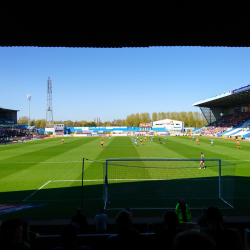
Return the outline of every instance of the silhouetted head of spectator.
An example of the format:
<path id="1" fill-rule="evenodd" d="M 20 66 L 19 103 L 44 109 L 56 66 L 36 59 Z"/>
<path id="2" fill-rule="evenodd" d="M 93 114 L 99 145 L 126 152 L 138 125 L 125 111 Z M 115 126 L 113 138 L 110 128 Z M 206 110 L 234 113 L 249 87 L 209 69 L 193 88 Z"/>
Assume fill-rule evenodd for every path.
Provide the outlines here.
<path id="1" fill-rule="evenodd" d="M 130 213 L 132 217 L 132 210 L 128 207 L 124 209 L 126 211 Z"/>
<path id="2" fill-rule="evenodd" d="M 104 213 L 104 209 L 100 209 L 100 214 L 103 214 Z"/>
<path id="3" fill-rule="evenodd" d="M 216 207 L 209 207 L 206 212 L 206 219 L 209 226 L 210 227 L 222 227 L 223 220 L 220 210 Z"/>
<path id="4" fill-rule="evenodd" d="M 184 199 L 182 197 L 179 202 L 181 206 L 185 206 L 186 204 Z"/>
<path id="5" fill-rule="evenodd" d="M 202 210 L 202 214 L 206 214 L 207 208 L 204 207 Z"/>
<path id="6" fill-rule="evenodd" d="M 69 245 L 76 244 L 78 235 L 77 230 L 77 229 L 73 224 L 69 224 L 65 226 L 64 226 L 61 233 L 61 237 L 62 245 L 65 246 Z"/>
<path id="7" fill-rule="evenodd" d="M 29 225 L 30 223 L 28 220 L 24 219 L 23 222 L 23 233 L 25 233 L 29 231 L 30 231 Z"/>
<path id="8" fill-rule="evenodd" d="M 154 229 L 154 225 L 152 223 L 148 223 L 147 226 L 147 232 L 149 233 L 153 233 Z"/>
<path id="9" fill-rule="evenodd" d="M 177 214 L 173 211 L 166 211 L 164 214 L 163 219 L 163 223 L 165 227 L 166 228 L 172 230 L 176 230 L 178 226 L 179 222 L 179 219 Z"/>
<path id="10" fill-rule="evenodd" d="M 116 226 L 119 232 L 126 231 L 130 230 L 132 227 L 132 218 L 131 214 L 127 211 L 125 210 L 121 210 L 123 211 L 120 211 L 117 215 L 115 222 L 116 222 Z"/>
<path id="11" fill-rule="evenodd" d="M 82 214 L 82 209 L 83 208 L 79 207 L 76 212 L 78 214 Z"/>
<path id="12" fill-rule="evenodd" d="M 17 219 L 9 219 L 4 221 L 1 226 L 1 234 L 2 242 L 5 244 L 9 244 L 10 246 L 15 244 L 21 242 L 22 238 L 23 226 L 23 220 L 21 219 L 15 218 Z"/>
<path id="13" fill-rule="evenodd" d="M 189 249 L 196 250 L 214 250 L 216 249 L 216 245 L 214 241 L 208 236 L 204 234 L 196 232 L 197 231 L 185 231 L 183 232 L 178 234 L 175 238 L 172 250 L 185 250 Z"/>

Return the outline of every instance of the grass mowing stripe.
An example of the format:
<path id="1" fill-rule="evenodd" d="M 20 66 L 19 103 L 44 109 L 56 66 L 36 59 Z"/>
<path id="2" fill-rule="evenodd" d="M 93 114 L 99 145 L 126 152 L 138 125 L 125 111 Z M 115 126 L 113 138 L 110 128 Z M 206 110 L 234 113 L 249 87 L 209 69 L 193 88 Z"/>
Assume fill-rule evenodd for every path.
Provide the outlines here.
<path id="1" fill-rule="evenodd" d="M 174 143 L 170 143 L 164 146 L 173 148 L 175 151 L 182 150 L 184 155 L 188 158 L 194 158 L 195 151 L 200 157 L 200 152 L 203 152 L 205 156 L 205 160 L 211 158 L 209 159 L 215 158 L 223 160 L 223 166 L 227 165 L 226 162 L 230 163 L 230 161 L 236 163 L 235 176 L 250 176 L 250 172 L 249 163 L 245 160 L 249 159 L 249 154 L 247 150 L 248 146 L 244 151 L 237 150 L 235 142 L 231 140 L 227 140 L 217 139 L 215 143 L 215 146 L 211 146 L 210 138 L 206 137 L 201 138 L 200 145 L 196 145 L 196 143 L 194 140 L 192 141 L 187 137 L 177 137 L 171 138 L 167 137 Z"/>
<path id="2" fill-rule="evenodd" d="M 27 159 L 30 159 L 30 162 L 43 162 L 56 156 L 60 156 L 60 159 L 63 159 L 63 154 L 64 154 L 68 151 L 75 149 L 81 145 L 85 144 L 94 139 L 95 138 L 91 138 L 88 140 L 83 141 L 79 139 L 75 140 L 68 140 L 66 145 L 61 145 L 61 141 L 60 138 L 56 138 L 59 140 L 57 140 L 58 144 L 51 147 L 45 148 L 41 148 L 39 151 L 39 148 L 36 148 L 36 151 L 32 152 L 25 153 L 21 155 L 16 156 L 1 161 L 0 168 L 1 174 L 0 179 L 2 179 L 8 176 L 9 175 L 16 174 L 20 171 L 30 168 L 37 164 L 38 163 L 28 163 L 27 165 Z M 19 162 L 19 166 L 13 165 L 15 164 L 11 165 L 12 162 Z M 6 172 L 5 163 L 8 163 L 8 169 Z"/>
<path id="3" fill-rule="evenodd" d="M 231 146 L 232 142 L 230 141 L 227 143 L 222 146 L 219 145 L 211 146 L 210 142 L 210 138 L 203 138 L 203 141 L 199 144 L 201 145 L 197 145 L 195 141 L 190 141 L 189 139 L 185 137 L 180 137 L 182 138 L 176 137 L 174 143 L 166 143 L 165 147 L 171 148 L 175 151 L 181 151 L 185 157 L 185 158 L 194 159 L 199 159 L 200 157 L 200 153 L 203 152 L 205 156 L 205 159 L 210 159 L 215 158 L 213 159 L 231 160 L 241 159 L 243 158 L 238 155 L 242 152 L 237 152 L 237 148 L 232 148 Z M 247 156 L 247 153 L 244 152 L 244 156 Z M 235 157 L 236 155 L 240 157 Z"/>
<path id="4" fill-rule="evenodd" d="M 138 153 L 141 159 L 142 158 L 148 157 L 150 158 L 157 159 L 168 158 L 177 159 L 186 158 L 180 153 L 182 152 L 174 151 L 172 149 L 165 147 L 164 146 L 164 145 L 159 143 L 158 138 L 160 137 L 155 137 L 153 142 L 149 141 L 143 142 L 143 144 L 142 146 L 140 145 L 136 147 Z M 146 145 L 147 145 L 147 147 L 143 147 Z"/>
<path id="5" fill-rule="evenodd" d="M 126 157 L 130 157 L 139 158 L 139 156 L 135 148 L 130 137 L 113 137 L 112 140 L 110 139 L 105 140 L 103 149 L 99 146 L 101 150 L 98 150 L 98 148 L 97 148 L 98 152 L 100 152 L 98 156 L 96 156 L 95 160 L 104 159 L 115 158 L 122 159 Z M 90 165 L 89 165 L 84 177 L 84 178 L 88 179 L 92 179 L 97 176 L 98 179 L 103 178 L 103 165 L 94 163 Z M 111 140 L 107 146 L 106 140 L 107 141 L 108 141 Z M 117 145 L 117 144 L 121 146 L 116 147 L 112 145 Z"/>
<path id="6" fill-rule="evenodd" d="M 243 199 L 237 199 L 236 210 L 238 214 L 250 213 L 250 206 L 246 205 L 245 198 L 249 196 L 249 165 L 250 157 L 247 153 L 250 144 L 241 142 L 242 150 L 237 150 L 236 145 L 233 141 L 227 140 L 214 139 L 215 146 L 213 148 L 210 143 L 210 138 L 200 137 L 201 146 L 196 145 L 195 141 L 190 141 L 188 137 L 167 137 L 166 144 L 163 137 L 161 137 L 164 144 L 160 145 L 158 140 L 144 142 L 142 147 L 139 142 L 136 148 L 130 137 L 113 137 L 104 141 L 104 147 L 102 150 L 100 144 L 102 138 L 98 137 L 90 138 L 65 138 L 65 144 L 61 145 L 61 138 L 57 138 L 49 140 L 44 140 L 42 144 L 38 141 L 11 145 L 11 150 L 7 151 L 7 146 L 3 151 L 4 145 L 0 150 L 1 156 L 10 158 L 13 164 L 4 164 L 0 161 L 1 179 L 2 173 L 7 172 L 6 178 L 0 180 L 1 194 L 1 201 L 8 201 L 13 204 L 13 202 L 19 200 L 20 203 L 29 196 L 31 196 L 24 203 L 29 202 L 40 203 L 45 200 L 47 205 L 43 208 L 39 208 L 29 211 L 17 212 L 15 216 L 34 218 L 40 217 L 65 218 L 70 218 L 74 209 L 80 205 L 81 189 L 81 177 L 82 157 L 87 158 L 91 161 L 85 161 L 85 168 L 84 195 L 84 199 L 92 203 L 84 207 L 84 213 L 88 216 L 93 217 L 95 212 L 94 208 L 102 206 L 103 176 L 103 165 L 94 161 L 99 161 L 104 162 L 108 158 L 118 158 L 127 159 L 140 158 L 147 159 L 151 158 L 155 159 L 160 158 L 200 158 L 201 149 L 204 150 L 205 157 L 216 158 L 219 154 L 224 160 L 238 163 L 238 173 L 241 171 L 246 177 L 235 176 L 235 196 Z M 119 185 L 126 181 L 132 183 L 136 181 L 141 181 L 144 185 L 145 180 L 155 180 L 155 184 L 159 183 L 159 178 L 154 178 L 154 172 L 144 172 L 140 170 L 136 173 L 131 173 L 128 171 L 120 178 L 114 178 Z M 22 155 L 27 148 L 27 153 L 22 161 L 13 161 L 18 159 L 17 154 Z M 34 194 L 37 189 L 49 181 L 50 182 Z M 189 173 L 187 170 L 186 175 L 188 181 Z M 135 177 L 144 175 L 143 179 Z M 41 151 L 33 150 L 40 147 Z M 197 179 L 191 179 L 196 184 Z M 160 188 L 160 184 L 153 187 Z M 62 210 L 57 208 L 62 207 L 66 208 Z M 61 151 L 61 146 L 66 149 Z M 45 150 L 45 144 L 49 147 Z M 209 176 L 213 177 L 212 171 Z M 39 152 L 46 155 L 39 155 Z M 35 153 L 30 153 L 31 149 Z M 14 171 L 15 167 L 18 171 Z"/>
<path id="7" fill-rule="evenodd" d="M 51 139 L 46 142 L 48 143 L 44 143 L 42 140 L 37 142 L 31 140 L 29 144 L 18 143 L 14 143 L 9 146 L 10 147 L 4 148 L 0 148 L 0 152 L 1 152 L 0 156 L 0 160 L 2 160 L 15 157 L 16 156 L 21 155 L 25 153 L 34 152 L 43 148 L 48 148 L 50 145 L 51 147 L 55 145 L 55 140 L 59 140 L 57 139 Z M 53 140 L 53 142 L 49 141 L 52 140 Z"/>

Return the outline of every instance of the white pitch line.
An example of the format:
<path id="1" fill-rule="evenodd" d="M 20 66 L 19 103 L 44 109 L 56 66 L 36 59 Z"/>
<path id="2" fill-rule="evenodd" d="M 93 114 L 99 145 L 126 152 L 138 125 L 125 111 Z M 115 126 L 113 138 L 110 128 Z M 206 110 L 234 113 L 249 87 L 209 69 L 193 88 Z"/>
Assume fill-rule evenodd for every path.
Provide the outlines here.
<path id="1" fill-rule="evenodd" d="M 83 181 L 81 180 L 52 180 L 49 182 L 63 182 L 70 181 L 68 182 L 79 181 Z"/>
<path id="2" fill-rule="evenodd" d="M 64 162 L 4 162 L 0 163 L 1 164 L 21 164 L 19 163 L 28 164 L 57 164 L 61 163 L 59 164 L 70 163 L 82 163 L 82 161 L 66 161 Z"/>
<path id="3" fill-rule="evenodd" d="M 73 163 L 82 163 L 82 161 L 66 161 L 64 162 L 1 162 L 0 164 L 58 164 Z M 98 161 L 100 160 L 94 161 L 89 160 L 84 162 L 86 163 L 84 164 L 89 163 L 95 162 L 99 163 Z"/>
<path id="4" fill-rule="evenodd" d="M 49 182 L 65 182 L 69 181 L 70 182 L 74 182 L 79 181 L 79 182 L 83 180 L 52 180 Z M 84 180 L 84 182 L 87 181 L 105 181 L 102 179 L 98 179 L 94 180 Z"/>
<path id="5" fill-rule="evenodd" d="M 191 180 L 189 179 L 200 181 L 200 179 L 198 178 L 188 178 L 184 179 L 108 179 L 108 181 L 162 181 L 177 180 Z M 204 180 L 203 181 L 219 180 L 216 178 L 212 179 Z M 92 180 L 90 181 L 94 181 L 96 180 Z M 224 178 L 223 180 L 225 180 Z"/>
<path id="6" fill-rule="evenodd" d="M 108 181 L 158 181 L 175 180 L 177 179 L 108 179 Z M 22 201 L 26 201 L 28 199 L 40 190 L 45 186 L 51 182 L 74 182 L 78 181 L 79 182 L 83 180 L 51 180 L 47 182 L 34 192 Z M 94 180 L 84 180 L 84 182 L 86 182 L 105 181 L 102 179 L 98 179 Z M 206 181 L 217 180 L 217 178 L 216 178 L 212 179 L 210 179 Z M 196 178 L 192 180 L 195 180 L 200 181 L 199 177 L 197 180 Z"/>
<path id="7" fill-rule="evenodd" d="M 108 181 L 153 181 L 170 180 L 179 180 L 177 179 L 108 179 Z M 68 182 L 66 181 L 73 182 L 81 182 L 82 180 L 51 180 L 48 182 Z M 83 180 L 85 182 L 90 182 L 101 181 L 105 181 L 102 179 L 93 179 L 91 180 Z M 212 178 L 214 179 L 209 179 L 206 181 L 217 180 L 218 180 L 218 178 Z M 200 182 L 200 178 L 194 178 L 192 179 L 195 180 L 199 180 Z M 185 178 L 187 179 L 191 179 L 193 178 Z M 186 179 L 182 179 L 180 180 L 184 180 Z M 229 180 L 231 179 L 226 179 Z M 224 178 L 223 180 L 225 180 Z"/>
<path id="8" fill-rule="evenodd" d="M 49 183 L 51 182 L 49 181 L 46 183 L 38 189 L 25 199 L 22 201 L 25 201 L 32 196 L 37 192 L 40 190 Z"/>
<path id="9" fill-rule="evenodd" d="M 82 163 L 82 161 L 66 161 L 64 162 L 0 162 L 0 164 L 59 164 L 76 163 Z M 102 163 L 101 161 L 106 161 L 106 159 L 99 159 L 95 161 L 89 160 L 85 161 L 85 164 L 90 163 L 96 162 L 97 163 Z M 221 161 L 234 162 L 250 162 L 250 160 L 223 160 Z M 142 157 L 139 159 L 154 159 L 154 158 L 158 159 L 158 157 Z M 123 158 L 126 159 L 132 159 L 134 158 L 128 157 Z M 175 158 L 161 158 L 164 159 L 177 159 Z M 111 159 L 118 159 L 116 158 L 108 158 Z M 120 159 L 116 160 L 119 161 L 119 160 Z M 106 162 L 102 162 L 104 163 Z"/>
<path id="10" fill-rule="evenodd" d="M 223 161 L 230 161 L 228 162 L 233 161 L 244 161 L 249 162 L 250 160 L 220 160 Z"/>
<path id="11" fill-rule="evenodd" d="M 20 163 L 27 164 L 57 164 L 74 163 L 82 163 L 82 161 L 72 161 L 56 162 L 48 162 L 44 161 L 46 162 L 0 162 L 0 164 L 22 164 Z M 107 160 L 105 159 L 99 159 L 95 160 L 86 160 L 84 164 L 89 163 L 95 162 L 100 163 L 100 161 L 105 161 Z M 159 157 L 141 157 L 138 159 L 159 159 Z M 134 157 L 125 157 L 122 159 L 134 159 Z M 250 160 L 233 160 L 236 161 L 250 161 Z M 175 158 L 160 158 L 163 159 L 177 159 Z M 111 159 L 117 159 L 119 162 L 119 159 L 115 158 L 108 158 Z M 3 158 L 2 160 L 4 160 Z M 230 161 L 229 159 L 228 161 Z M 104 163 L 106 162 L 102 162 Z"/>

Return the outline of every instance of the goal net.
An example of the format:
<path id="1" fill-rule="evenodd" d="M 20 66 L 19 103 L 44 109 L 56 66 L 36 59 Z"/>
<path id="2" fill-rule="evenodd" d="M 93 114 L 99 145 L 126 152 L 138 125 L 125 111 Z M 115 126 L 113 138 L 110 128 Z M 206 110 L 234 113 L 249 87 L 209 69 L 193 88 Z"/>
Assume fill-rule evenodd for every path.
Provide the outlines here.
<path id="1" fill-rule="evenodd" d="M 185 199 L 190 208 L 196 209 L 200 209 L 204 207 L 216 206 L 222 209 L 229 208 L 233 208 L 234 190 L 235 164 L 228 162 L 223 162 L 219 159 L 205 159 L 205 170 L 202 163 L 200 170 L 199 165 L 200 159 L 131 159 L 127 160 L 115 159 L 107 159 L 104 165 L 104 192 L 103 196 L 105 209 L 110 210 L 123 209 L 127 207 L 135 209 L 174 209 L 180 198 Z"/>

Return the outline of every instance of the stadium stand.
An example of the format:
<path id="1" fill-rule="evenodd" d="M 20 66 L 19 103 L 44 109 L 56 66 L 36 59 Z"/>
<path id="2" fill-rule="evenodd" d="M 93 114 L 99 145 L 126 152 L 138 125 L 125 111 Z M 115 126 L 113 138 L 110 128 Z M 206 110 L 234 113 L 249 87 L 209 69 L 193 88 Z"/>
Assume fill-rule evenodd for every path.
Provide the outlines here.
<path id="1" fill-rule="evenodd" d="M 26 136 L 30 134 L 30 132 L 28 130 L 24 129 L 0 129 L 0 138 L 15 137 L 15 136 L 19 137 L 22 136 Z"/>
<path id="2" fill-rule="evenodd" d="M 53 249 L 61 244 L 60 238 L 60 234 L 64 225 L 54 225 L 43 223 L 40 225 L 32 225 L 31 221 L 31 230 L 37 232 L 41 235 L 41 238 L 33 242 L 32 243 L 30 249 L 38 250 L 49 249 Z M 78 246 L 85 245 L 89 246 L 93 250 L 105 249 L 106 244 L 109 237 L 117 234 L 117 230 L 114 224 L 109 224 L 108 232 L 105 234 L 95 234 L 95 225 L 90 223 L 87 234 L 79 234 L 77 244 Z M 152 245 L 151 249 L 155 249 L 156 238 L 155 233 L 159 230 L 163 230 L 164 228 L 163 221 L 153 222 L 154 226 L 154 233 L 147 233 L 147 224 L 146 220 L 139 222 L 133 224 L 133 228 L 137 231 L 143 234 L 148 236 Z M 245 238 L 244 234 L 246 228 L 249 228 L 249 221 L 223 221 L 223 227 L 228 228 L 234 228 L 238 230 L 244 243 Z M 193 222 L 194 223 L 181 223 L 178 228 L 182 231 L 189 230 L 193 230 L 199 232 L 199 227 L 195 227 L 197 223 Z M 197 221 L 198 218 L 193 218 L 193 221 Z"/>
<path id="3" fill-rule="evenodd" d="M 219 134 L 223 132 L 228 128 L 226 127 L 221 127 L 209 126 L 205 128 L 198 131 L 202 134 L 209 135 L 215 135 Z"/>
<path id="4" fill-rule="evenodd" d="M 250 84 L 218 95 L 217 95 L 195 103 L 192 105 L 199 107 L 209 125 L 197 131 L 195 131 L 204 135 L 221 137 L 230 138 L 238 137 L 244 139 L 248 137 L 250 132 L 250 107 L 249 103 L 250 95 Z"/>
<path id="5" fill-rule="evenodd" d="M 7 118 L 0 117 L 0 124 L 5 123 L 10 123 L 10 120 L 6 119 Z"/>
<path id="6" fill-rule="evenodd" d="M 227 136 L 232 136 L 243 137 L 249 133 L 250 117 L 250 112 L 241 112 L 243 113 L 232 114 L 217 121 L 206 127 L 199 130 L 200 133 L 204 135 L 215 136 L 221 136 L 223 135 L 229 137 Z"/>
<path id="7" fill-rule="evenodd" d="M 235 127 L 250 119 L 250 112 L 242 112 L 240 113 L 232 114 L 224 118 L 217 122 L 216 122 L 212 124 L 216 127 Z"/>

